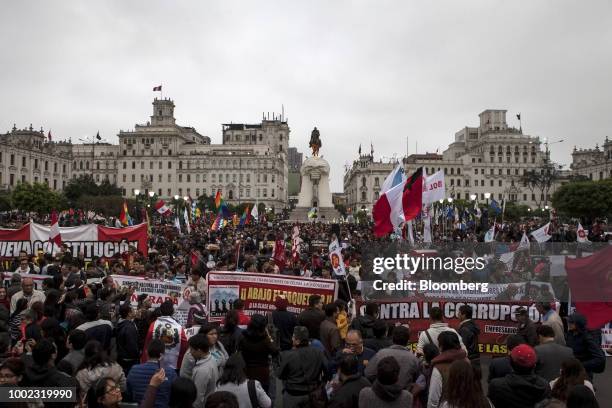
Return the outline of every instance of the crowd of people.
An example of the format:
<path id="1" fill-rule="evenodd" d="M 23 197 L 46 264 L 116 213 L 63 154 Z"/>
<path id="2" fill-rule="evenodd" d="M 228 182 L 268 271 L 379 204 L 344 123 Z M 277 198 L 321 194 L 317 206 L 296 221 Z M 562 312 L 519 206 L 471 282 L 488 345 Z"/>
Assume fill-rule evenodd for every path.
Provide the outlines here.
<path id="1" fill-rule="evenodd" d="M 127 252 L 107 258 L 85 259 L 83 254 L 72 254 L 68 244 L 57 254 L 20 254 L 18 258 L 2 264 L 3 271 L 11 272 L 0 291 L 0 381 L 3 385 L 77 387 L 80 404 L 90 407 L 116 407 L 128 403 L 144 407 L 423 407 L 467 408 L 494 407 L 598 407 L 591 378 L 605 368 L 605 357 L 596 338 L 586 328 L 586 318 L 576 313 L 563 320 L 548 301 L 537 305 L 544 318 L 542 324 L 530 321 L 524 308 L 517 311 L 517 334 L 507 337 L 508 356 L 493 359 L 488 372 L 488 387 L 483 387 L 478 338 L 481 329 L 469 305 L 459 309 L 460 325 L 453 329 L 444 321 L 440 308 L 430 310 L 431 326 L 419 334 L 417 345 L 410 345 L 410 325 L 391 325 L 380 319 L 376 302 L 367 302 L 364 315 L 354 315 L 349 304 L 358 292 L 358 283 L 372 275 L 362 265 L 362 255 L 375 240 L 370 224 L 299 224 L 300 250 L 296 255 L 291 246 L 293 223 L 256 223 L 213 231 L 206 225 L 192 225 L 190 234 L 179 233 L 171 224 L 153 224 L 147 257 L 132 246 Z M 275 310 L 268 315 L 246 313 L 242 300 L 236 301 L 220 324 L 208 322 L 206 276 L 211 270 L 284 274 L 347 280 L 339 286 L 338 300 L 325 305 L 317 294 L 309 297 L 309 307 L 298 315 L 287 310 L 288 300 L 280 296 L 275 299 Z M 182 282 L 192 288 L 187 326 L 200 329 L 189 338 L 182 336 L 172 300 L 154 308 L 146 295 L 134 296 L 134 288 L 118 286 L 113 275 L 131 275 Z M 342 242 L 346 277 L 335 276 L 326 252 L 333 234 Z M 497 238 L 503 243 L 519 242 L 524 228 L 538 228 L 528 223 L 503 225 Z M 481 240 L 481 230 L 458 230 L 442 237 L 442 228 L 435 234 L 442 240 Z M 40 288 L 36 288 L 30 274 L 45 275 Z M 279 257 L 276 242 L 284 242 L 285 256 Z"/>

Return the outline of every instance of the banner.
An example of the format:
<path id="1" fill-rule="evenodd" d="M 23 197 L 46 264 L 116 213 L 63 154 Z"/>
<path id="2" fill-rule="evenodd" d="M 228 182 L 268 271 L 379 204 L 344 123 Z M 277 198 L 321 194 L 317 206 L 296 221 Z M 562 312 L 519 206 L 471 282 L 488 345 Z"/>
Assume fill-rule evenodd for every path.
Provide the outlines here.
<path id="1" fill-rule="evenodd" d="M 432 175 L 426 177 L 423 184 L 423 188 L 422 203 L 427 204 L 437 202 L 446 198 L 445 185 L 444 171 L 440 170 Z"/>
<path id="2" fill-rule="evenodd" d="M 467 304 L 473 308 L 473 319 L 481 331 L 479 338 L 479 351 L 484 354 L 507 355 L 507 349 L 505 342 L 508 335 L 516 333 L 518 324 L 514 316 L 515 311 L 520 307 L 524 307 L 528 309 L 530 319 L 535 322 L 541 321 L 541 317 L 533 302 L 498 302 L 478 301 L 456 302 L 452 301 L 444 302 L 438 302 L 402 300 L 381 300 L 376 302 L 379 306 L 379 319 L 392 323 L 408 325 L 410 329 L 410 338 L 412 350 L 416 350 L 416 343 L 421 332 L 430 327 L 429 312 L 435 306 L 442 308 L 444 321 L 451 327 L 457 330 L 460 322 L 457 316 L 460 306 Z M 365 302 L 361 299 L 356 299 L 357 314 L 362 316 L 365 312 Z"/>
<path id="3" fill-rule="evenodd" d="M 341 251 L 342 247 L 339 244 L 338 240 L 336 239 L 330 243 L 329 248 L 329 253 L 330 263 L 332 267 L 334 275 L 342 276 L 346 275 L 343 257 Z"/>
<path id="4" fill-rule="evenodd" d="M 116 254 L 120 254 L 127 251 L 129 246 L 133 246 L 144 255 L 148 255 L 148 233 L 146 223 L 134 226 L 122 228 L 107 227 L 95 224 L 89 224 L 73 227 L 60 227 L 60 233 L 62 242 L 69 245 L 73 256 L 77 257 L 80 252 L 84 253 L 86 260 L 90 260 L 94 256 L 109 258 Z M 0 229 L 0 258 L 13 258 L 18 257 L 21 250 L 26 251 L 28 255 L 35 255 L 39 251 L 50 253 L 58 249 L 56 245 L 49 241 L 50 233 L 50 226 L 33 223 L 29 223 L 18 229 Z"/>
<path id="5" fill-rule="evenodd" d="M 291 276 L 255 273 L 227 272 L 211 272 L 207 273 L 209 319 L 211 322 L 222 321 L 227 311 L 233 309 L 233 304 L 238 298 L 245 302 L 245 313 L 250 314 L 259 313 L 263 314 L 275 310 L 274 301 L 278 295 L 283 295 L 288 301 L 287 310 L 296 314 L 307 308 L 309 296 L 315 294 L 322 296 L 323 303 L 333 302 L 337 297 L 337 280 L 304 278 Z"/>

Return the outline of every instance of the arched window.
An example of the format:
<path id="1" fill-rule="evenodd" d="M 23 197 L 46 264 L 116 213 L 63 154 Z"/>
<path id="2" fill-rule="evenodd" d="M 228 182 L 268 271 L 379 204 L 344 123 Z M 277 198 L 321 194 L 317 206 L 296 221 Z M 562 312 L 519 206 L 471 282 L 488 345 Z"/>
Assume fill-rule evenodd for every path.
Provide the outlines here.
<path id="1" fill-rule="evenodd" d="M 362 186 L 365 187 L 366 185 L 366 178 L 364 177 L 362 177 Z"/>
<path id="2" fill-rule="evenodd" d="M 366 199 L 366 193 L 365 191 L 361 193 L 361 201 L 365 201 Z"/>
<path id="3" fill-rule="evenodd" d="M 229 199 L 233 199 L 233 190 L 229 190 L 228 195 Z"/>

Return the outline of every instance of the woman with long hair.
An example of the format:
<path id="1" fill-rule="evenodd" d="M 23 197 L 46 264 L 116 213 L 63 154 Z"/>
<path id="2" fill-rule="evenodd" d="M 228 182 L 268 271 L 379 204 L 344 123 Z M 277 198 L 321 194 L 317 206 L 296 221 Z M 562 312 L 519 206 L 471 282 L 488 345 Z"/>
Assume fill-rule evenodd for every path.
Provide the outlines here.
<path id="1" fill-rule="evenodd" d="M 599 408 L 599 405 L 592 390 L 587 386 L 578 384 L 571 390 L 568 396 L 566 404 L 567 408 Z"/>
<path id="2" fill-rule="evenodd" d="M 279 350 L 273 342 L 270 335 L 267 330 L 267 321 L 266 317 L 260 314 L 254 314 L 251 318 L 246 330 L 243 334 L 238 346 L 238 350 L 241 351 L 246 364 L 245 372 L 248 378 L 254 380 L 258 380 L 261 384 L 264 390 L 268 391 L 270 378 L 270 358 L 274 356 L 278 355 Z"/>
<path id="3" fill-rule="evenodd" d="M 84 346 L 84 360 L 76 374 L 76 378 L 79 382 L 83 395 L 87 394 L 90 388 L 94 386 L 101 379 L 108 377 L 114 381 L 120 388 L 121 392 L 124 392 L 126 388 L 126 378 L 120 365 L 111 361 L 101 343 L 96 340 L 91 340 Z"/>
<path id="4" fill-rule="evenodd" d="M 219 334 L 219 340 L 223 345 L 229 355 L 233 354 L 237 351 L 238 344 L 242 335 L 242 329 L 238 327 L 239 323 L 239 316 L 237 311 L 231 308 L 226 314 L 224 324 Z"/>
<path id="5" fill-rule="evenodd" d="M 42 337 L 52 340 L 55 344 L 57 350 L 57 354 L 56 363 L 60 361 L 68 354 L 68 350 L 66 344 L 66 335 L 63 329 L 62 329 L 58 320 L 53 317 L 49 317 L 40 324 Z"/>
<path id="6" fill-rule="evenodd" d="M 593 385 L 587 380 L 586 372 L 581 362 L 575 358 L 570 358 L 562 362 L 560 376 L 549 383 L 552 390 L 552 397 L 562 401 L 566 401 L 570 392 L 575 385 L 583 385 L 589 388 L 594 393 Z"/>
<path id="7" fill-rule="evenodd" d="M 241 408 L 252 408 L 253 406 L 249 392 L 249 386 L 254 390 L 257 401 L 252 401 L 264 408 L 269 408 L 271 405 L 271 400 L 263 389 L 259 381 L 253 380 L 247 380 L 245 372 L 246 364 L 240 352 L 236 353 L 228 359 L 222 374 L 218 382 L 216 391 L 228 391 L 237 396 Z"/>
<path id="8" fill-rule="evenodd" d="M 492 405 L 483 392 L 480 379 L 473 368 L 470 362 L 465 360 L 456 360 L 450 366 L 447 383 L 445 387 L 440 408 L 490 408 Z"/>
<path id="9" fill-rule="evenodd" d="M 15 311 L 10 315 L 8 323 L 11 340 L 12 345 L 14 345 L 23 338 L 23 333 L 21 329 L 22 322 L 26 313 L 28 304 L 28 299 L 22 298 L 18 300 L 17 299 Z"/>
<path id="10" fill-rule="evenodd" d="M 87 392 L 86 396 L 87 406 L 89 408 L 118 408 L 119 404 L 122 400 L 122 392 L 121 387 L 112 377 L 101 377 L 94 383 L 92 385 Z"/>
<path id="11" fill-rule="evenodd" d="M 215 360 L 219 369 L 220 374 L 229 357 L 227 352 L 225 349 L 223 344 L 219 341 L 218 328 L 217 326 L 210 324 L 206 324 L 200 328 L 199 333 L 205 334 L 207 336 L 210 348 L 209 351 L 211 355 Z"/>

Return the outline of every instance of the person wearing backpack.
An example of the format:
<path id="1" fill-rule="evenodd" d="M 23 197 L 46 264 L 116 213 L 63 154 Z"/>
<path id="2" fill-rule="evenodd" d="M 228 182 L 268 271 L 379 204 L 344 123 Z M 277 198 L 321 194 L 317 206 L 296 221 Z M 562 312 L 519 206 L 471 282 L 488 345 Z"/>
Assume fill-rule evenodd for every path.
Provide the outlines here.
<path id="1" fill-rule="evenodd" d="M 591 335 L 587 330 L 587 321 L 586 317 L 579 313 L 575 313 L 568 317 L 568 332 L 566 336 L 566 343 L 568 347 L 572 348 L 574 355 L 583 365 L 588 377 L 592 382 L 593 377 L 593 373 L 601 373 L 605 370 L 606 360 L 605 355 L 599 344 L 598 345 Z"/>
<path id="2" fill-rule="evenodd" d="M 218 382 L 216 391 L 226 391 L 232 393 L 237 397 L 240 408 L 271 408 L 271 400 L 262 387 L 260 382 L 256 380 L 248 380 L 245 373 L 246 364 L 241 353 L 237 353 L 228 358 L 221 376 Z"/>
<path id="3" fill-rule="evenodd" d="M 431 323 L 428 329 L 421 332 L 419 336 L 416 351 L 417 356 L 423 356 L 423 347 L 427 344 L 433 344 L 437 347 L 439 347 L 438 341 L 438 337 L 442 332 L 449 331 L 455 333 L 459 338 L 461 349 L 467 352 L 466 348 L 459 333 L 454 329 L 448 326 L 448 323 L 443 322 L 443 314 L 441 308 L 437 307 L 432 307 L 430 311 L 430 317 Z"/>
<path id="4" fill-rule="evenodd" d="M 377 320 L 379 311 L 378 310 L 378 304 L 373 302 L 368 302 L 365 307 L 365 314 L 358 317 L 353 320 L 350 326 L 351 329 L 360 331 L 362 339 L 370 339 L 375 337 L 374 332 L 374 325 Z"/>

